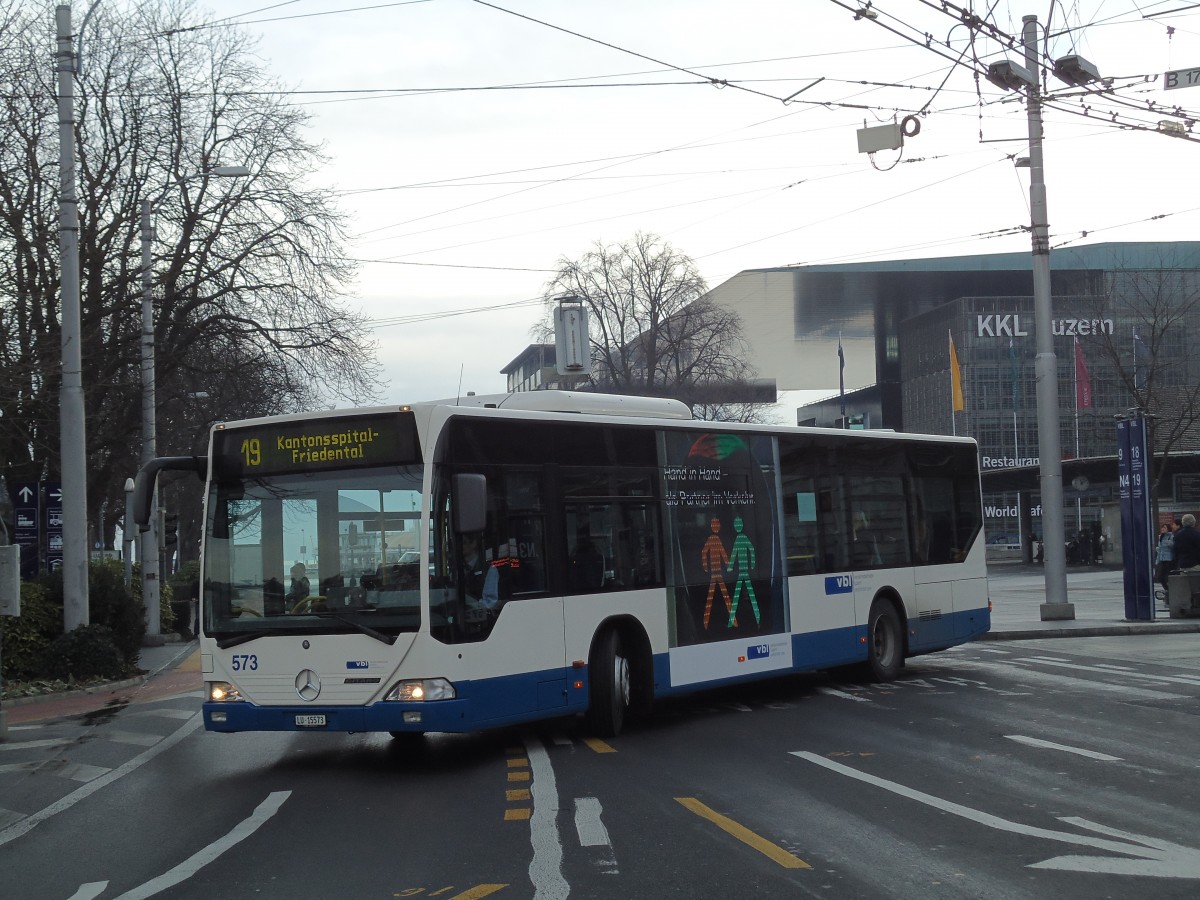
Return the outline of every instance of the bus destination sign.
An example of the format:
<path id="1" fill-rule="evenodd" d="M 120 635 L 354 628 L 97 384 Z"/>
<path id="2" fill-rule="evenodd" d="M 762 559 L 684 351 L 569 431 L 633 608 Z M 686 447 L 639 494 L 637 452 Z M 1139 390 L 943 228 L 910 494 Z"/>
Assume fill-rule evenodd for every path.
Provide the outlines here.
<path id="1" fill-rule="evenodd" d="M 414 422 L 411 414 L 395 413 L 316 419 L 305 421 L 290 420 L 243 427 L 232 427 L 217 432 L 214 438 L 214 470 L 218 478 L 253 477 L 259 475 L 297 473 L 335 469 L 411 464 L 419 461 Z"/>

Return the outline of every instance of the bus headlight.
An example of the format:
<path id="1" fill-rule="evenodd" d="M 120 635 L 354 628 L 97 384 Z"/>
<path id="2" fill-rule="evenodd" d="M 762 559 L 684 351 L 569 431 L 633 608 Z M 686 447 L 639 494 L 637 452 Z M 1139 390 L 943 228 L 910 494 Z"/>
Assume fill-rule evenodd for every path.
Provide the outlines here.
<path id="1" fill-rule="evenodd" d="M 456 692 L 452 684 L 442 677 L 431 679 L 407 680 L 398 683 L 390 689 L 383 699 L 387 701 L 417 702 L 424 701 L 450 700 L 456 698 Z"/>
<path id="2" fill-rule="evenodd" d="M 227 682 L 207 682 L 207 689 L 208 698 L 210 702 L 236 702 L 244 700 L 239 691 L 234 685 Z"/>

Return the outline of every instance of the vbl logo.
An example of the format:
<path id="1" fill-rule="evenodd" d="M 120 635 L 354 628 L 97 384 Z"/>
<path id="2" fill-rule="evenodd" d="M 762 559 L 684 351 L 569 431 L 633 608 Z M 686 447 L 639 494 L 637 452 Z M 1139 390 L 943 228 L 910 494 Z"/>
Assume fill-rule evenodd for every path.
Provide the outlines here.
<path id="1" fill-rule="evenodd" d="M 853 580 L 851 575 L 839 575 L 825 577 L 825 593 L 828 595 L 832 594 L 851 593 L 853 590 Z"/>

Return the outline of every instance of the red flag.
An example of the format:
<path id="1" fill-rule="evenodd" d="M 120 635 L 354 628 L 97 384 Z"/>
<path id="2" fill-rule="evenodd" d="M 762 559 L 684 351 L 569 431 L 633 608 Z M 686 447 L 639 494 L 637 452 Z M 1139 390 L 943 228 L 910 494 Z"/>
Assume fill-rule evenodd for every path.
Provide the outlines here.
<path id="1" fill-rule="evenodd" d="M 1074 340 L 1075 362 L 1076 396 L 1077 409 L 1093 408 L 1093 395 L 1092 386 L 1081 344 L 1076 336 Z"/>

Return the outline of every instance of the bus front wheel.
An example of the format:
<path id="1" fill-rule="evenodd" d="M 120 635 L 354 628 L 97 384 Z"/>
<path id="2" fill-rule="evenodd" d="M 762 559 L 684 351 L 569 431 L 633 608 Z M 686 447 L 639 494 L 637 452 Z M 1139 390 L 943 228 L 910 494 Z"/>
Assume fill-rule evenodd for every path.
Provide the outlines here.
<path id="1" fill-rule="evenodd" d="M 869 617 L 867 634 L 868 654 L 866 665 L 867 672 L 874 681 L 889 682 L 896 678 L 903 663 L 903 633 L 899 616 L 892 604 L 883 600 L 878 600 L 872 605 Z"/>
<path id="2" fill-rule="evenodd" d="M 630 703 L 631 691 L 629 662 L 625 655 L 619 634 L 615 629 L 609 629 L 600 639 L 595 646 L 589 665 L 590 697 L 586 721 L 590 731 L 600 737 L 612 737 L 618 735 L 622 729 Z"/>

